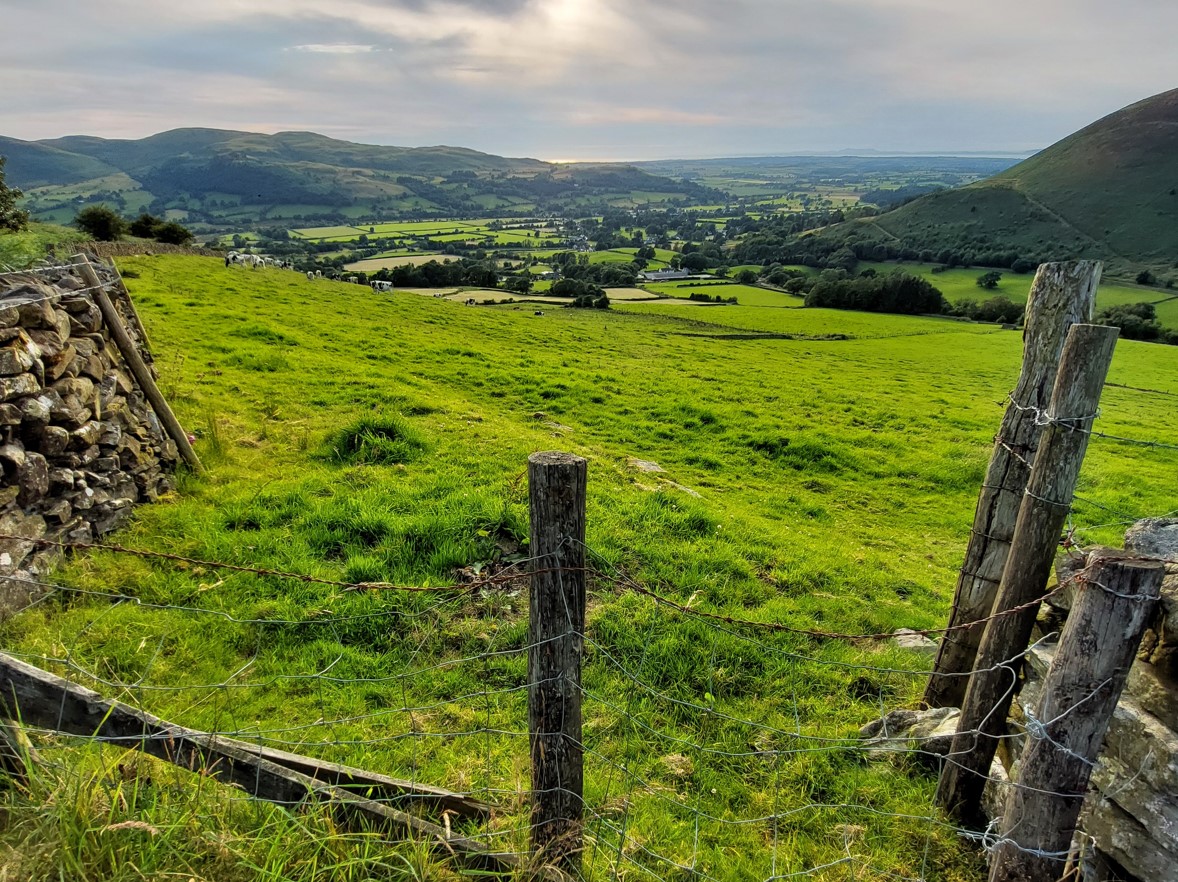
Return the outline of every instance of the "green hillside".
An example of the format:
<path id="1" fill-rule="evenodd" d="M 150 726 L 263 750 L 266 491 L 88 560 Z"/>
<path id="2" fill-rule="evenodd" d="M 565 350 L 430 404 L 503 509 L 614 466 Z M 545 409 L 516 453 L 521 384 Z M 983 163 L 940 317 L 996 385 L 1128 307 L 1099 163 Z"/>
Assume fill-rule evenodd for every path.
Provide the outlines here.
<path id="1" fill-rule="evenodd" d="M 1178 90 L 1172 90 L 1129 106 L 1098 121 L 1006 171 L 963 188 L 933 193 L 880 216 L 839 224 L 818 234 L 839 241 L 869 241 L 902 248 L 948 250 L 974 255 L 1006 252 L 1034 261 L 1078 257 L 1103 258 L 1113 271 L 1125 272 L 1145 267 L 1171 276 L 1178 256 Z"/>
<path id="2" fill-rule="evenodd" d="M 556 165 L 533 159 L 500 157 L 464 148 L 444 146 L 414 148 L 357 144 L 309 132 L 283 132 L 274 135 L 185 127 L 134 141 L 75 135 L 36 143 L 0 138 L 0 155 L 8 156 L 8 181 L 25 190 L 30 211 L 41 220 L 65 221 L 84 203 L 105 203 L 127 214 L 147 209 L 207 230 L 289 220 L 304 224 L 352 222 L 359 218 L 448 217 L 482 214 L 490 210 L 509 215 L 575 208 L 588 213 L 634 204 L 666 205 L 711 198 L 716 194 L 705 186 L 654 175 L 626 165 Z"/>
<path id="3" fill-rule="evenodd" d="M 797 297 L 749 288 L 736 308 L 658 301 L 598 310 L 465 305 L 403 291 L 387 294 L 280 270 L 225 268 L 219 259 L 163 255 L 119 261 L 157 353 L 161 384 L 209 471 L 157 505 L 144 506 L 113 540 L 129 547 L 335 580 L 442 588 L 467 573 L 493 574 L 529 534 L 524 462 L 533 450 L 565 449 L 590 459 L 586 543 L 593 550 L 583 679 L 586 753 L 587 882 L 627 879 L 783 879 L 964 882 L 984 872 L 979 853 L 930 809 L 936 776 L 900 762 L 867 762 L 854 733 L 884 708 L 908 706 L 920 696 L 930 658 L 883 641 L 825 639 L 776 631 L 777 625 L 858 635 L 943 626 L 1004 395 L 1019 370 L 1019 334 L 941 319 L 797 308 Z M 529 769 L 526 706 L 527 588 L 507 583 L 427 592 L 365 590 L 99 551 L 71 558 L 46 580 L 64 587 L 0 628 L 7 650 L 178 723 L 473 794 L 498 805 L 491 822 L 455 821 L 464 835 L 502 851 L 527 850 Z M 418 850 L 340 829 L 310 804 L 294 812 L 246 803 L 239 792 L 109 745 L 36 738 L 46 758 L 31 789 L 0 790 L 0 848 L 20 879 L 408 880 L 460 878 Z M 1082 543 L 1115 540 L 1113 521 L 1170 510 L 1176 452 L 1094 437 L 1082 472 L 1073 524 Z M 1098 427 L 1111 435 L 1172 441 L 1178 432 L 1178 349 L 1119 341 Z M 699 612 L 768 624 L 735 626 L 657 605 L 635 585 Z"/>

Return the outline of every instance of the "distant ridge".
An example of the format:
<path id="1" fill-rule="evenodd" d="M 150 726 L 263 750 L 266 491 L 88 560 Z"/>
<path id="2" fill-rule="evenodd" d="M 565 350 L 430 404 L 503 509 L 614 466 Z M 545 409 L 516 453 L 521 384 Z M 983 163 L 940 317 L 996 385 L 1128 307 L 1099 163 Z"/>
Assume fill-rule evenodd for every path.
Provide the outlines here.
<path id="1" fill-rule="evenodd" d="M 105 202 L 128 214 L 147 209 L 215 227 L 282 218 L 308 223 L 344 223 L 359 217 L 452 216 L 494 210 L 501 213 L 546 211 L 574 204 L 580 207 L 608 207 L 638 191 L 647 204 L 666 204 L 717 195 L 698 184 L 670 180 L 621 164 L 557 165 L 530 158 L 508 158 L 452 146 L 410 148 L 353 143 L 310 132 L 282 132 L 272 135 L 204 128 L 180 128 L 133 141 L 80 135 L 30 142 L 0 136 L 0 155 L 7 156 L 7 181 L 25 190 L 34 213 L 41 219 L 67 221 L 82 202 Z"/>
<path id="2" fill-rule="evenodd" d="M 1178 93 L 1178 88 L 1146 99 L 1108 115 L 1003 172 L 960 189 L 938 191 L 874 218 L 841 223 L 816 235 L 842 242 L 900 243 L 910 248 L 980 253 L 1013 252 L 1032 260 L 1090 257 L 1103 259 L 1118 268 L 1142 266 L 1172 269 L 1178 258 Z"/>

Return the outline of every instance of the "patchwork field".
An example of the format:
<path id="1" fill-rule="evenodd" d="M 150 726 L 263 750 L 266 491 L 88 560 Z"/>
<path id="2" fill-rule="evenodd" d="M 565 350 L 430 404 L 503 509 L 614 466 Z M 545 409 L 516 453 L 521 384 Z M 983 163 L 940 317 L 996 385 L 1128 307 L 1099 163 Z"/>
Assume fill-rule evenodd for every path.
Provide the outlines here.
<path id="1" fill-rule="evenodd" d="M 792 296 L 736 285 L 699 288 L 709 294 L 735 289 L 736 307 L 617 301 L 611 310 L 468 308 L 440 297 L 380 293 L 276 270 L 231 273 L 215 258 L 154 257 L 120 260 L 154 346 L 161 383 L 209 469 L 208 477 L 185 476 L 175 497 L 142 509 L 116 540 L 129 546 L 332 580 L 440 588 L 504 564 L 527 535 L 526 456 L 536 450 L 563 449 L 589 458 L 588 544 L 592 563 L 585 667 L 587 879 L 896 879 L 966 881 L 984 873 L 980 857 L 930 808 L 935 779 L 903 764 L 866 761 L 850 736 L 881 710 L 914 702 L 929 659 L 876 640 L 834 640 L 709 621 L 674 611 L 627 587 L 628 580 L 694 610 L 805 629 L 861 635 L 943 625 L 994 433 L 1020 362 L 1020 334 L 944 320 L 805 309 Z M 177 722 L 478 795 L 499 805 L 493 820 L 462 832 L 507 852 L 526 848 L 526 591 L 517 584 L 439 592 L 363 590 L 97 552 L 71 562 L 52 578 L 63 587 L 1 630 L 12 651 Z M 228 790 L 109 748 L 58 744 L 43 751 L 63 771 L 40 791 L 0 793 L 0 844 L 21 859 L 25 878 L 110 878 L 308 879 L 455 878 L 416 845 L 387 848 L 372 837 L 343 835 L 323 811 L 254 808 Z M 1175 452 L 1094 439 L 1073 519 L 1081 542 L 1115 540 L 1119 520 L 1174 510 Z M 1178 348 L 1121 341 L 1097 428 L 1116 435 L 1178 442 Z"/>

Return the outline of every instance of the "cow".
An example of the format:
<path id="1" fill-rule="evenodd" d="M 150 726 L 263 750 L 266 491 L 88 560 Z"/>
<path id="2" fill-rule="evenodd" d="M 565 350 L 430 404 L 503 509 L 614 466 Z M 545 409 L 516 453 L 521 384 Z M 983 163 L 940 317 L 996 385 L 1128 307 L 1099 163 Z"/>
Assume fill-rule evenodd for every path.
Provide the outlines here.
<path id="1" fill-rule="evenodd" d="M 370 285 L 374 291 L 381 292 L 386 292 L 391 290 L 393 286 L 391 281 L 372 280 Z"/>
<path id="2" fill-rule="evenodd" d="M 316 277 L 315 273 L 311 271 L 307 271 L 306 274 L 307 279 L 313 281 Z"/>

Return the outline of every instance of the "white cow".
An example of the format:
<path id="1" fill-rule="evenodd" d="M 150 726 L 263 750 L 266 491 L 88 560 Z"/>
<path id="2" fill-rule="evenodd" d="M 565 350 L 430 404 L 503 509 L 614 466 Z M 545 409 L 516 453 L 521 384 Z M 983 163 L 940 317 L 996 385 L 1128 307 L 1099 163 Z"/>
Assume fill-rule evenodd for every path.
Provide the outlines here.
<path id="1" fill-rule="evenodd" d="M 393 285 L 391 281 L 387 281 L 374 280 L 370 284 L 374 291 L 381 292 L 386 292 L 392 290 Z"/>
<path id="2" fill-rule="evenodd" d="M 312 281 L 316 278 L 316 274 L 314 272 L 308 271 L 307 270 L 306 275 L 307 279 Z"/>
<path id="3" fill-rule="evenodd" d="M 323 276 L 323 275 L 321 270 L 316 270 L 315 273 L 315 277 L 320 280 Z"/>

